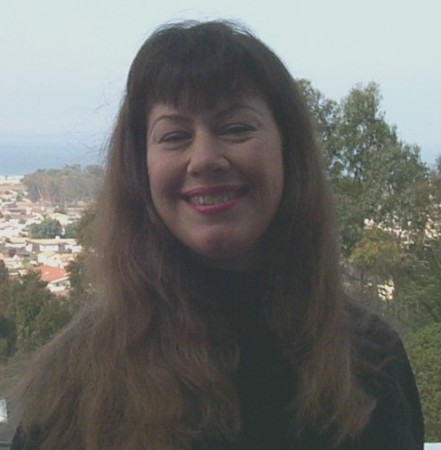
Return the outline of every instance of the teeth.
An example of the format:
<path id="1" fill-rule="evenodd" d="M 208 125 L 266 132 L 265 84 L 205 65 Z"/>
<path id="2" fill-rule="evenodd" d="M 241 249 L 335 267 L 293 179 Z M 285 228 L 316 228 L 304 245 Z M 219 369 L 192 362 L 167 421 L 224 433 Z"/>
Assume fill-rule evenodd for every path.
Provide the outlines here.
<path id="1" fill-rule="evenodd" d="M 233 192 L 226 192 L 221 194 L 211 195 L 198 195 L 194 196 L 189 199 L 191 203 L 201 205 L 214 205 L 223 203 L 235 198 L 236 194 Z"/>

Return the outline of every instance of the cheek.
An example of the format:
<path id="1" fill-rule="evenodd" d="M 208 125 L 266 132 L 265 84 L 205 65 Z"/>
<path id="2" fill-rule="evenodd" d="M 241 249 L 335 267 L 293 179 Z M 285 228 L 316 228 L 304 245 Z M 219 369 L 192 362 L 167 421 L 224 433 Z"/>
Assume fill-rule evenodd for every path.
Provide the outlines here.
<path id="1" fill-rule="evenodd" d="M 165 208 L 176 195 L 179 189 L 179 174 L 175 164 L 167 158 L 147 158 L 147 169 L 152 200 L 155 207 L 159 213 Z"/>

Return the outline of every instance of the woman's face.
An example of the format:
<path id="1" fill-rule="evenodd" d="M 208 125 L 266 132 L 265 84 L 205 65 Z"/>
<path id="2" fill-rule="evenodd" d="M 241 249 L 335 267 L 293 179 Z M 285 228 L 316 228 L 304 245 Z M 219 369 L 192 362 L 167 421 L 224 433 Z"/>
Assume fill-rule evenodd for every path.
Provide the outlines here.
<path id="1" fill-rule="evenodd" d="M 281 199 L 283 187 L 283 169 L 281 136 L 272 114 L 265 102 L 258 96 L 245 96 L 237 99 L 221 101 L 215 108 L 196 112 L 181 106 L 159 103 L 153 106 L 147 118 L 147 166 L 153 203 L 157 212 L 171 233 L 193 252 L 211 264 L 226 268 L 241 269 L 252 267 L 259 255 L 259 241 L 275 214 Z"/>

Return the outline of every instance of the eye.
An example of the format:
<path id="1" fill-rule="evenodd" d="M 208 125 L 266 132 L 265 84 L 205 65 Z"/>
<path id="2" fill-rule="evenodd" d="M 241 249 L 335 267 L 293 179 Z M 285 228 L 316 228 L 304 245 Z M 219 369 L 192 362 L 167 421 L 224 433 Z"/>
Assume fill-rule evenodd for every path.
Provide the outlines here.
<path id="1" fill-rule="evenodd" d="M 186 141 L 191 138 L 191 134 L 187 132 L 183 131 L 173 131 L 164 134 L 160 137 L 159 141 L 160 143 L 171 144 L 178 144 Z"/>
<path id="2" fill-rule="evenodd" d="M 231 123 L 222 127 L 220 131 L 220 134 L 237 136 L 241 136 L 248 133 L 252 131 L 254 131 L 254 127 L 248 124 L 244 123 Z"/>

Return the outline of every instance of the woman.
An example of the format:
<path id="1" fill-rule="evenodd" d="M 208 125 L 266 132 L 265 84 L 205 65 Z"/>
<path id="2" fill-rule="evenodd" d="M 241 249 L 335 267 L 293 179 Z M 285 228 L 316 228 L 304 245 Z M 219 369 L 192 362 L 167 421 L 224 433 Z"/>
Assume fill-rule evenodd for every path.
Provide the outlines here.
<path id="1" fill-rule="evenodd" d="M 421 413 L 413 376 L 399 340 L 388 327 L 349 302 L 341 288 L 332 203 L 309 118 L 297 86 L 277 56 L 248 32 L 228 23 L 181 23 L 157 30 L 143 45 L 131 66 L 125 95 L 110 146 L 106 178 L 99 204 L 97 231 L 97 298 L 69 327 L 39 354 L 25 383 L 19 429 L 12 448 L 17 449 L 294 449 L 422 449 L 423 433 Z"/>

